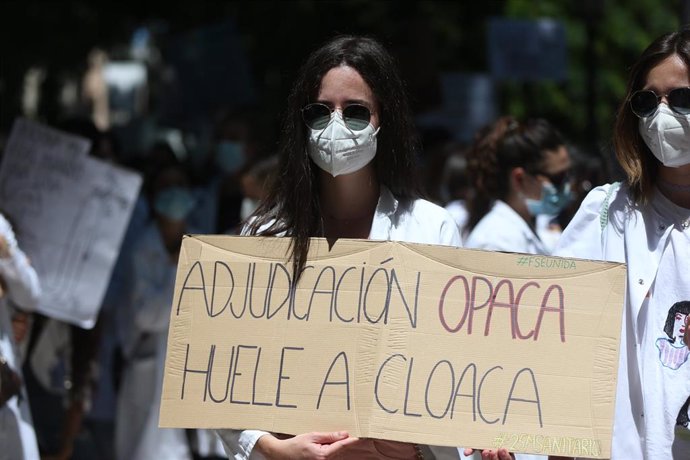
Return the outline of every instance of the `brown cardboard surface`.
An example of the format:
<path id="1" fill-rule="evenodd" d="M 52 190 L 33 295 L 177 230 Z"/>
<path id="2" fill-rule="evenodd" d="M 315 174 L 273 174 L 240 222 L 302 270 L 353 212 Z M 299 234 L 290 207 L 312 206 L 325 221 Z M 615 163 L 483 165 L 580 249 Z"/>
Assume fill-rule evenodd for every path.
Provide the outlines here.
<path id="1" fill-rule="evenodd" d="M 293 434 L 311 431 L 348 430 L 352 435 L 447 446 L 506 447 L 511 451 L 607 458 L 610 452 L 621 316 L 625 287 L 625 264 L 508 253 L 495 253 L 438 246 L 359 240 L 312 240 L 308 266 L 295 290 L 290 288 L 291 264 L 285 260 L 289 239 L 221 236 L 187 236 L 183 241 L 172 308 L 160 417 L 161 427 L 248 428 Z"/>

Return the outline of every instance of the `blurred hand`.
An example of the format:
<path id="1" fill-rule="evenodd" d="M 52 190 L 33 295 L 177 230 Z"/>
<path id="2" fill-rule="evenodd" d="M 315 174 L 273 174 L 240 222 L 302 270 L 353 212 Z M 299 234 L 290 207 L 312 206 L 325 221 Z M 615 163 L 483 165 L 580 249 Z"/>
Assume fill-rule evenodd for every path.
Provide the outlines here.
<path id="1" fill-rule="evenodd" d="M 10 257 L 9 247 L 6 240 L 4 236 L 0 235 L 0 258 L 6 258 Z"/>
<path id="2" fill-rule="evenodd" d="M 13 314 L 11 321 L 12 323 L 12 327 L 15 343 L 19 344 L 24 341 L 27 335 L 29 328 L 29 322 L 30 316 L 27 312 L 18 311 Z"/>
<path id="3" fill-rule="evenodd" d="M 21 386 L 22 383 L 18 373 L 14 371 L 4 359 L 0 359 L 0 407 L 3 407 L 8 400 L 13 397 L 20 394 Z"/>
<path id="4" fill-rule="evenodd" d="M 41 456 L 41 460 L 68 460 L 72 457 L 72 453 L 71 449 L 62 449 L 62 451 L 56 454 L 52 455 L 47 455 Z"/>
<path id="5" fill-rule="evenodd" d="M 350 437 L 347 432 L 327 432 L 325 433 L 315 432 L 295 436 L 285 439 L 279 439 L 270 434 L 262 436 L 257 442 L 255 447 L 269 460 L 301 460 L 314 459 L 319 460 L 334 459 L 338 457 L 341 452 L 345 447 L 358 441 L 358 438 Z"/>
<path id="6" fill-rule="evenodd" d="M 504 448 L 496 450 L 497 449 L 485 449 L 481 451 L 481 456 L 482 460 L 514 460 L 514 455 Z M 464 455 L 467 456 L 472 455 L 477 449 L 466 448 L 464 451 Z"/>

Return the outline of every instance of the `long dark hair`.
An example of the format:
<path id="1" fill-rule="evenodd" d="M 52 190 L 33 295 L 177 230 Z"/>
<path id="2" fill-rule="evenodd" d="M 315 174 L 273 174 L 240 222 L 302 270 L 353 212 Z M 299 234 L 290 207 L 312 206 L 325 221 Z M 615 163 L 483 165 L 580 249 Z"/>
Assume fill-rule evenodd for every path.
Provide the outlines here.
<path id="1" fill-rule="evenodd" d="M 522 167 L 529 173 L 534 174 L 540 171 L 547 151 L 555 150 L 564 145 L 565 141 L 557 129 L 544 119 L 532 119 L 521 123 L 511 116 L 505 116 L 480 131 L 467 154 L 468 164 L 468 174 L 474 182 L 475 192 L 469 201 L 469 215 L 467 227 L 470 232 L 490 209 L 495 200 L 500 199 L 505 201 L 510 193 L 510 172 L 517 167 Z"/>
<path id="2" fill-rule="evenodd" d="M 676 55 L 684 62 L 690 74 L 690 28 L 686 27 L 679 31 L 665 34 L 658 38 L 648 46 L 631 68 L 627 86 L 626 94 L 618 110 L 614 128 L 613 143 L 617 159 L 627 176 L 627 180 L 633 199 L 636 203 L 645 203 L 651 195 L 659 167 L 659 163 L 647 146 L 639 131 L 639 118 L 632 112 L 629 102 L 633 93 L 645 86 L 649 72 L 661 62 L 672 55 Z"/>
<path id="3" fill-rule="evenodd" d="M 335 67 L 344 65 L 356 69 L 372 91 L 379 105 L 380 132 L 377 137 L 377 151 L 374 164 L 379 183 L 388 187 L 399 200 L 420 196 L 415 169 L 415 156 L 417 152 L 417 141 L 405 89 L 394 59 L 379 42 L 369 37 L 351 36 L 337 36 L 312 53 L 300 69 L 299 74 L 289 97 L 279 148 L 280 163 L 278 177 L 268 195 L 251 218 L 245 233 L 252 235 L 276 235 L 283 234 L 291 238 L 290 255 L 293 262 L 293 279 L 297 281 L 306 262 L 311 237 L 323 236 L 323 228 L 319 203 L 318 167 L 313 164 L 307 152 L 307 129 L 301 118 L 301 108 L 317 99 L 322 79 L 329 70 Z"/>

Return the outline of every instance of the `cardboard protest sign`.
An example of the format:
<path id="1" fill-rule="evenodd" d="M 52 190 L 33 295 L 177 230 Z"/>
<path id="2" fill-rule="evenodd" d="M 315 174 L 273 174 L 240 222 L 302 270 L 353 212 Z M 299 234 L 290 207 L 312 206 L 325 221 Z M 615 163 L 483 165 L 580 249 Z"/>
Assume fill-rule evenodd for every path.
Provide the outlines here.
<path id="1" fill-rule="evenodd" d="M 620 264 L 505 253 L 492 253 L 439 246 L 360 240 L 312 240 L 308 264 L 296 288 L 292 287 L 291 264 L 284 258 L 290 242 L 287 238 L 188 236 L 183 240 L 172 307 L 160 419 L 163 427 L 250 428 L 293 434 L 314 431 L 345 430 L 357 436 L 448 446 L 505 447 L 515 452 L 603 457 L 609 456 L 621 321 L 626 267 Z"/>
<path id="2" fill-rule="evenodd" d="M 93 327 L 141 185 L 141 177 L 134 173 L 88 156 L 89 141 L 20 118 L 15 122 L 0 167 L 0 202 L 4 211 L 11 217 L 20 245 L 31 260 L 41 280 L 42 296 L 38 310 L 45 315 L 88 328 Z"/>

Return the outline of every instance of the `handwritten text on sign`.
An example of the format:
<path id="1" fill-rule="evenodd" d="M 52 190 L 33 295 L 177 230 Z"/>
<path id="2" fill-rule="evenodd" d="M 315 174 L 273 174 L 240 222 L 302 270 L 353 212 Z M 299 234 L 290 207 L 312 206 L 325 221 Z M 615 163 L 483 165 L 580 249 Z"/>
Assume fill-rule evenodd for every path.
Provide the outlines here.
<path id="1" fill-rule="evenodd" d="M 525 444 L 525 450 L 571 454 L 587 445 L 587 454 L 607 455 L 609 442 L 624 270 L 621 265 L 546 258 L 553 268 L 536 271 L 517 254 L 497 254 L 440 247 L 386 242 L 338 241 L 330 250 L 325 241 L 314 239 L 309 262 L 296 288 L 284 256 L 288 241 L 280 238 L 212 237 L 187 237 L 183 244 L 173 304 L 161 415 L 162 426 L 256 428 L 292 433 L 328 429 L 347 430 L 356 435 L 441 445 L 494 446 L 498 437 L 510 433 L 579 439 L 579 448 L 560 449 L 561 443 Z"/>

